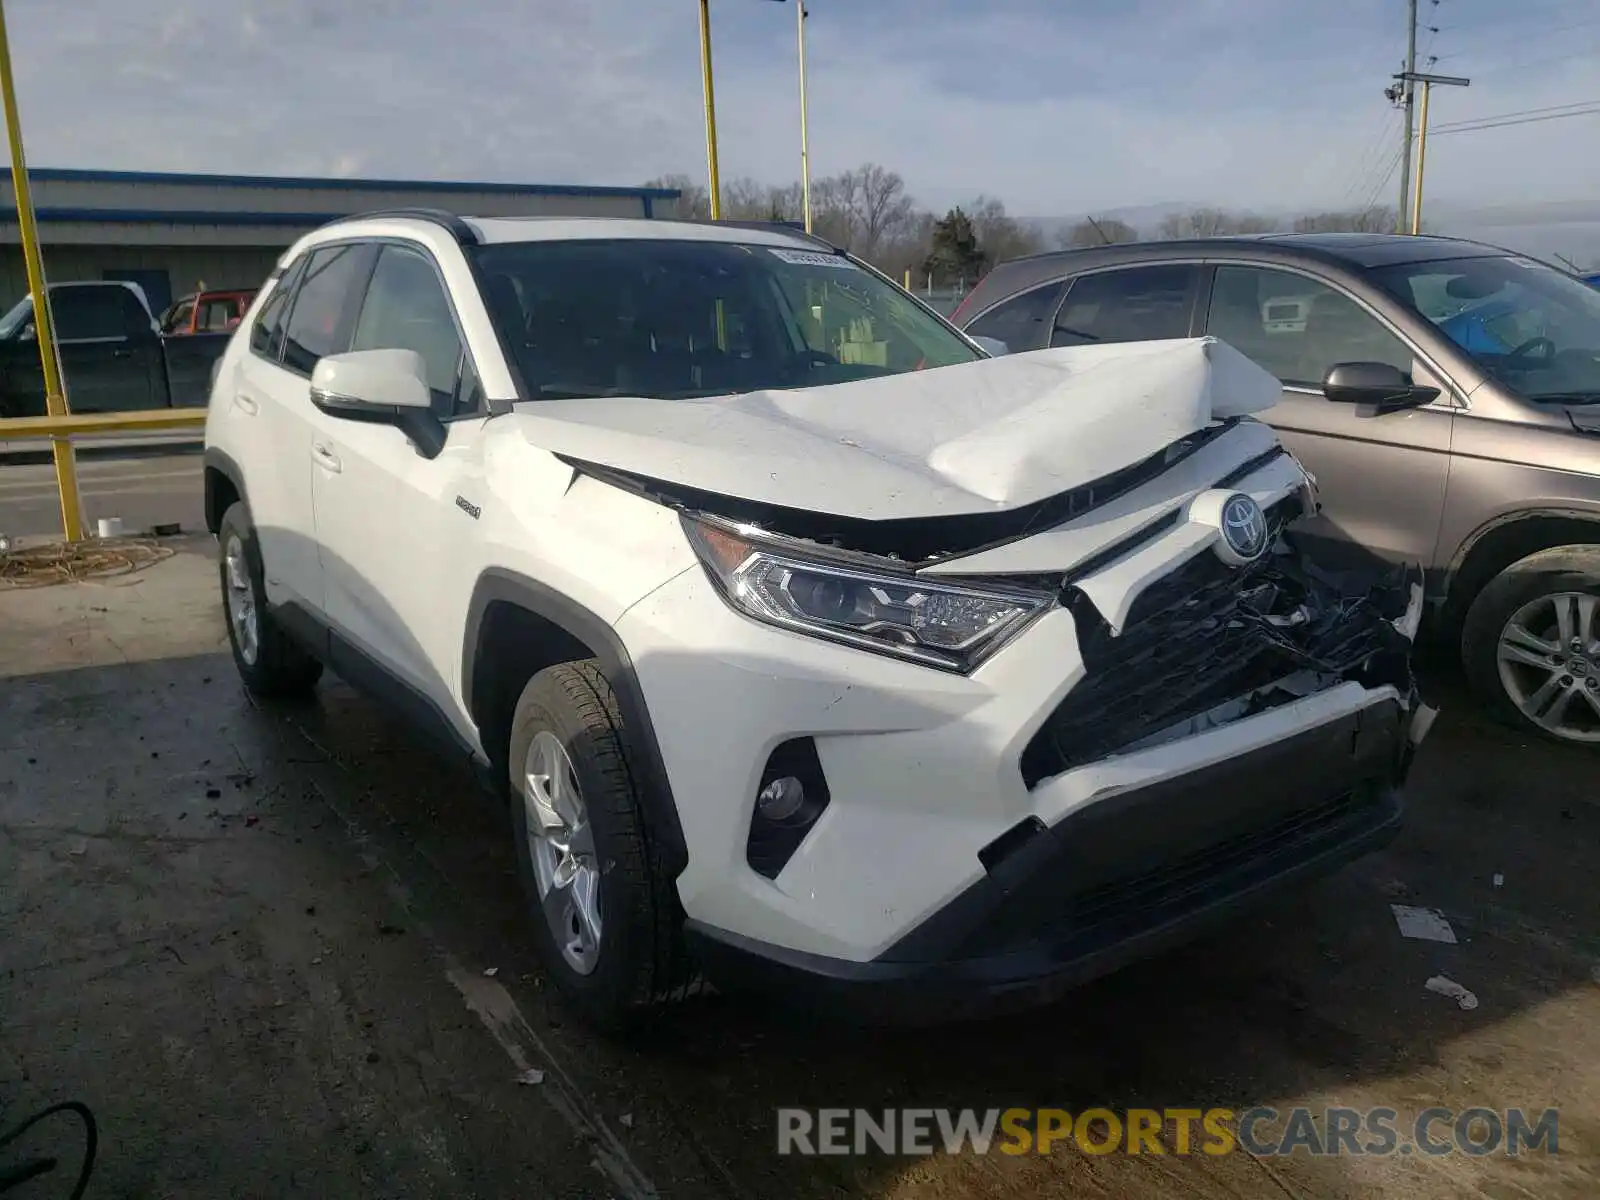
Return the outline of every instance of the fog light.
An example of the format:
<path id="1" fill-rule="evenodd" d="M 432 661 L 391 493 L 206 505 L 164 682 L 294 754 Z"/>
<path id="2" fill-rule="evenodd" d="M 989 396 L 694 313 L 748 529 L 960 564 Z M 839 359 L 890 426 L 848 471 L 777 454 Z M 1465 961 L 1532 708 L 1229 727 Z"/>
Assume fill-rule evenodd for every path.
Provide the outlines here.
<path id="1" fill-rule="evenodd" d="M 788 821 L 800 812 L 805 802 L 805 789 L 800 780 L 791 775 L 774 780 L 761 789 L 757 798 L 758 809 L 762 817 L 774 824 Z"/>
<path id="2" fill-rule="evenodd" d="M 751 868 L 768 879 L 775 879 L 815 826 L 830 803 L 830 791 L 813 738 L 803 737 L 785 741 L 773 749 L 758 782 L 747 840 L 746 859 Z"/>

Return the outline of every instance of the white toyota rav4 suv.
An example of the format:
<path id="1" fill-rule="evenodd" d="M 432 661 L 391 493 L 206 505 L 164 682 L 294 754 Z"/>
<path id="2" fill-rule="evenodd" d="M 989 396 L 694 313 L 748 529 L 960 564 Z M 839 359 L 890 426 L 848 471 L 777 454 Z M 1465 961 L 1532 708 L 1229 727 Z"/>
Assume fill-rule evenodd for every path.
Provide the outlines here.
<path id="1" fill-rule="evenodd" d="M 1316 505 L 1314 484 L 1253 413 L 1274 403 L 1280 385 L 1236 351 L 1210 339 L 1088 347 L 992 358 L 869 266 L 785 228 L 647 220 L 467 218 L 407 209 L 341 220 L 301 239 L 282 259 L 217 368 L 206 431 L 206 500 L 235 658 L 247 688 L 264 695 L 308 692 L 324 667 L 397 707 L 472 762 L 510 809 L 537 944 L 554 982 L 587 1019 L 609 1026 L 697 981 L 760 985 L 877 1019 L 941 1018 L 1036 1001 L 1233 914 L 1277 885 L 1327 871 L 1386 840 L 1399 824 L 1399 786 L 1432 712 L 1417 700 L 1409 657 L 1422 594 L 1415 575 L 1337 577 L 1304 560 L 1289 526 Z"/>

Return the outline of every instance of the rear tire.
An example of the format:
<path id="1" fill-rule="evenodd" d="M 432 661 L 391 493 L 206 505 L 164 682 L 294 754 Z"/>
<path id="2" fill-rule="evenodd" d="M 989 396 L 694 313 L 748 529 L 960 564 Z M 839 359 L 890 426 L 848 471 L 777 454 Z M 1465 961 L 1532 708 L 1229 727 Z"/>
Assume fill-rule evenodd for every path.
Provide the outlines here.
<path id="1" fill-rule="evenodd" d="M 510 730 L 508 762 L 516 851 L 540 957 L 561 996 L 585 1023 L 604 1032 L 620 1031 L 657 1004 L 686 995 L 693 981 L 682 934 L 682 914 L 674 882 L 662 868 L 642 814 L 644 775 L 609 681 L 593 659 L 549 667 L 529 680 L 517 703 Z M 587 914 L 581 908 L 585 895 L 593 901 Z"/>
<path id="2" fill-rule="evenodd" d="M 248 692 L 264 698 L 302 697 L 312 690 L 322 674 L 324 665 L 291 640 L 267 611 L 261 555 L 247 506 L 241 500 L 228 507 L 218 527 L 219 573 L 224 613 L 236 668 Z"/>
<path id="3" fill-rule="evenodd" d="M 1564 743 L 1600 749 L 1600 546 L 1579 545 L 1553 548 L 1526 557 L 1503 570 L 1473 599 L 1463 623 L 1461 649 L 1468 683 L 1493 716 L 1514 729 Z"/>

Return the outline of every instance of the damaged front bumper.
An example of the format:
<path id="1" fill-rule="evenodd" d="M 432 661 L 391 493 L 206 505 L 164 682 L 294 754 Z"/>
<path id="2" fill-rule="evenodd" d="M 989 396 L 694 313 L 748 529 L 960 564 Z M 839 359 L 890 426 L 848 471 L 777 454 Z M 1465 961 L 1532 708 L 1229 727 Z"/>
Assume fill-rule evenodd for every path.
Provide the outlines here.
<path id="1" fill-rule="evenodd" d="M 1387 844 L 1402 826 L 1401 788 L 1436 712 L 1420 702 L 1409 659 L 1424 600 L 1420 570 L 1406 568 L 1370 575 L 1325 573 L 1282 538 L 1277 553 L 1242 580 L 1232 572 L 1213 590 L 1199 577 L 1212 572 L 1209 555 L 1149 597 L 1117 644 L 1090 608 L 1079 631 L 1091 669 L 1028 744 L 1022 759 L 1029 788 L 1068 797 L 1069 814 L 1051 826 L 1029 816 L 979 850 L 984 876 L 868 962 L 775 948 L 690 919 L 685 933 L 708 976 L 873 1022 L 930 1023 L 985 1016 L 1048 1003 L 1074 987 L 1247 915 L 1281 890 L 1324 875 Z M 1256 739 L 1197 768 L 1166 774 L 1161 759 L 1231 727 Z"/>
<path id="2" fill-rule="evenodd" d="M 1038 1000 L 1193 933 L 1288 883 L 1324 873 L 1383 844 L 1399 827 L 1399 789 L 1433 714 L 1420 704 L 1409 659 L 1422 604 L 1421 573 L 1403 568 L 1366 577 L 1331 575 L 1306 560 L 1288 530 L 1311 496 L 1297 467 L 1265 465 L 1271 484 L 1255 488 L 1269 520 L 1271 552 L 1246 564 L 1229 563 L 1206 547 L 1204 526 L 1180 516 L 1119 542 L 1117 557 L 1095 549 L 1074 577 L 963 570 L 959 559 L 940 578 L 1058 589 L 1059 600 L 971 673 L 937 671 L 753 621 L 737 613 L 705 571 L 686 571 L 629 611 L 617 627 L 635 661 L 676 796 L 690 854 L 678 887 L 695 953 L 712 980 L 753 982 L 887 1019 L 939 1018 Z M 771 870 L 756 865 L 756 799 L 772 777 L 798 769 L 797 744 L 827 805 Z M 1018 542 L 1037 560 L 1057 554 Z"/>
<path id="3" fill-rule="evenodd" d="M 1412 748 L 1407 709 L 1391 695 L 1321 724 L 1194 770 L 1097 797 L 1052 826 L 1027 819 L 983 849 L 984 876 L 881 954 L 866 962 L 786 950 L 691 920 L 686 928 L 694 955 L 713 980 L 755 987 L 870 1021 L 943 1022 L 1047 1003 L 1077 985 L 1228 923 L 1290 885 L 1316 878 L 1389 842 L 1401 824 L 1399 789 Z"/>

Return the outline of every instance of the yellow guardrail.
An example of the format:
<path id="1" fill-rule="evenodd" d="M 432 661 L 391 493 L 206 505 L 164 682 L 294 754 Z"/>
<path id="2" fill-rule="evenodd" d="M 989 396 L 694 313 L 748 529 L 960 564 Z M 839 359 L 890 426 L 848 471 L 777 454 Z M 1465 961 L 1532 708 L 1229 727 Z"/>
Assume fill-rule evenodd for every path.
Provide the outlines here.
<path id="1" fill-rule="evenodd" d="M 201 407 L 130 411 L 126 412 L 50 415 L 0 419 L 0 441 L 84 434 L 156 431 L 203 426 L 208 410 Z"/>

